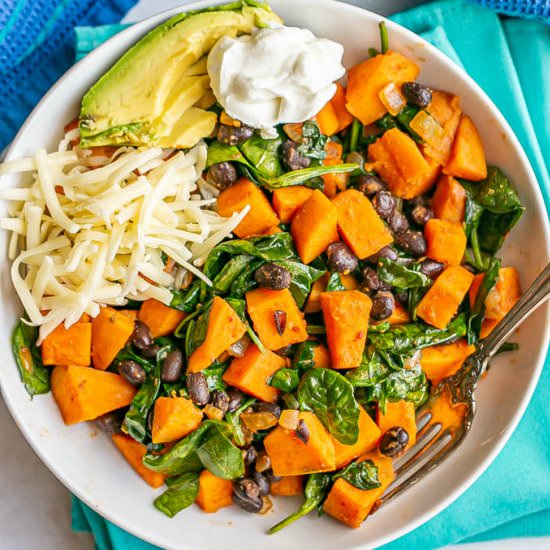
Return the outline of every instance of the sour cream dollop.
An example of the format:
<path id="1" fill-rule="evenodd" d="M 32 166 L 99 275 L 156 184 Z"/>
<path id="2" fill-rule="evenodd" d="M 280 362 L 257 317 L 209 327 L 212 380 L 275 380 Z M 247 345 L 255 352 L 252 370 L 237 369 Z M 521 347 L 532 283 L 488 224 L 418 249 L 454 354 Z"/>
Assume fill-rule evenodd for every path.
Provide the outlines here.
<path id="1" fill-rule="evenodd" d="M 223 37 L 213 47 L 208 57 L 207 66 L 212 89 L 218 101 L 229 115 L 254 128 L 261 129 L 264 137 L 273 136 L 274 126 L 280 123 L 302 122 L 314 116 L 332 97 L 336 90 L 334 82 L 344 75 L 345 69 L 342 64 L 343 46 L 333 41 L 316 37 L 307 29 L 281 26 L 261 29 L 251 35 L 244 35 L 237 38 Z"/>

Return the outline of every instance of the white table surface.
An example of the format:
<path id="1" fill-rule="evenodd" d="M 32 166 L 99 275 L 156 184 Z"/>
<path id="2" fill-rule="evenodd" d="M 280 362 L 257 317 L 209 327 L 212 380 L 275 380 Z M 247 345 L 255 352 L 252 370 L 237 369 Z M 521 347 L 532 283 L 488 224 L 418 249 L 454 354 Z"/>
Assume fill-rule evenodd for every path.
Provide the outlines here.
<path id="1" fill-rule="evenodd" d="M 0 550 L 92 550 L 94 546 L 92 537 L 87 534 L 72 532 L 70 526 L 70 494 L 41 462 L 24 439 L 8 412 L 5 405 L 0 397 L 0 482 L 0 488 L 2 495 L 0 502 Z M 460 545 L 452 548 L 464 550 L 550 550 L 550 537 L 535 539 L 513 539 L 480 544 Z M 182 0 L 140 0 L 128 14 L 125 21 L 135 21 L 186 2 Z M 351 0 L 352 3 L 366 7 L 384 15 L 421 3 L 422 0 Z"/>

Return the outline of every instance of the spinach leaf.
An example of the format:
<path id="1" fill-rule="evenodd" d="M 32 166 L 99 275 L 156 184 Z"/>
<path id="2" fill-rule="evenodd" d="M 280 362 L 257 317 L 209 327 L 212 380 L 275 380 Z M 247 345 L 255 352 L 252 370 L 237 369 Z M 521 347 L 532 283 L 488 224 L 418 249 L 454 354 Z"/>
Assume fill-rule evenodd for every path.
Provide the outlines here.
<path id="1" fill-rule="evenodd" d="M 241 298 L 250 290 L 256 287 L 257 283 L 254 278 L 255 271 L 263 264 L 265 263 L 265 260 L 258 258 L 253 258 L 252 260 L 232 283 L 229 293 L 231 297 Z"/>
<path id="2" fill-rule="evenodd" d="M 225 416 L 225 420 L 230 427 L 232 431 L 233 438 L 235 442 L 239 447 L 243 447 L 246 443 L 245 437 L 242 428 L 240 421 L 240 415 L 257 400 L 254 398 L 249 398 L 243 402 L 241 406 L 236 409 L 235 411 L 227 413 Z"/>
<path id="3" fill-rule="evenodd" d="M 489 211 L 485 211 L 482 216 L 479 224 L 478 231 L 479 246 L 483 249 L 493 254 L 497 252 L 502 246 L 507 235 L 517 223 L 522 215 L 524 210 L 523 208 L 519 208 L 511 212 L 503 214 L 495 214 Z"/>
<path id="4" fill-rule="evenodd" d="M 305 500 L 301 507 L 297 511 L 270 528 L 269 534 L 274 534 L 295 521 L 305 516 L 317 508 L 323 501 L 328 491 L 331 481 L 330 475 L 323 473 L 317 473 L 309 476 L 305 486 L 304 492 Z"/>
<path id="5" fill-rule="evenodd" d="M 412 120 L 420 110 L 419 108 L 413 106 L 407 105 L 395 117 L 389 114 L 389 113 L 385 115 L 380 119 L 375 122 L 382 130 L 386 131 L 393 128 L 397 128 L 406 133 L 415 141 L 420 143 L 423 140 L 410 127 L 410 123 Z"/>
<path id="6" fill-rule="evenodd" d="M 329 432 L 341 443 L 349 445 L 356 443 L 359 432 L 358 424 L 359 416 L 359 407 L 355 399 L 351 383 L 343 376 L 334 370 L 322 368 L 315 368 L 307 371 L 303 376 L 298 387 L 297 395 L 301 410 L 313 411 Z"/>
<path id="7" fill-rule="evenodd" d="M 364 353 L 362 363 L 356 368 L 351 370 L 346 373 L 346 378 L 351 382 L 354 387 L 368 387 L 373 386 L 383 381 L 388 377 L 392 370 L 382 359 L 378 353 L 369 350 L 369 353 Z"/>
<path id="8" fill-rule="evenodd" d="M 363 133 L 363 126 L 358 119 L 354 118 L 351 126 L 351 130 L 349 132 L 349 141 L 346 148 L 347 151 L 350 152 L 356 151 L 359 147 L 361 142 L 361 137 Z"/>
<path id="9" fill-rule="evenodd" d="M 212 306 L 211 302 L 200 310 L 200 314 L 188 323 L 185 339 L 185 353 L 188 360 L 194 351 L 200 346 L 206 337 L 208 326 L 210 313 Z"/>
<path id="10" fill-rule="evenodd" d="M 270 385 L 286 393 L 294 391 L 298 385 L 300 380 L 300 376 L 299 372 L 295 369 L 289 368 L 282 368 L 276 371 L 269 382 Z"/>
<path id="11" fill-rule="evenodd" d="M 281 137 L 267 140 L 255 133 L 247 140 L 238 146 L 241 152 L 256 171 L 267 177 L 272 177 L 279 176 L 283 171 L 280 163 L 278 151 L 282 141 Z"/>
<path id="12" fill-rule="evenodd" d="M 112 363 L 116 365 L 120 362 L 126 360 L 131 360 L 136 362 L 143 367 L 146 373 L 152 373 L 155 367 L 155 363 L 141 356 L 136 353 L 128 346 L 120 350 L 115 358 Z"/>
<path id="13" fill-rule="evenodd" d="M 338 272 L 332 272 L 329 277 L 326 287 L 326 291 L 342 291 L 346 290 L 345 286 L 342 283 Z"/>
<path id="14" fill-rule="evenodd" d="M 254 256 L 241 254 L 232 257 L 223 267 L 212 281 L 214 290 L 221 293 L 227 292 L 251 262 L 255 260 Z"/>
<path id="15" fill-rule="evenodd" d="M 475 343 L 479 340 L 482 323 L 485 313 L 485 301 L 490 291 L 495 285 L 498 279 L 501 262 L 499 258 L 493 258 L 488 269 L 485 273 L 483 279 L 476 295 L 475 303 L 471 309 L 468 320 L 468 330 L 467 335 L 469 344 Z"/>
<path id="16" fill-rule="evenodd" d="M 488 167 L 486 179 L 480 182 L 476 196 L 476 202 L 490 212 L 497 214 L 503 214 L 512 212 L 518 209 L 523 209 L 517 192 L 511 182 L 501 170 L 497 167 L 492 166 Z"/>
<path id="17" fill-rule="evenodd" d="M 237 162 L 249 168 L 253 169 L 253 167 L 243 155 L 237 146 L 233 146 L 216 141 L 209 143 L 207 155 L 206 168 L 208 168 L 215 164 L 222 162 Z"/>
<path id="18" fill-rule="evenodd" d="M 201 287 L 201 280 L 195 279 L 186 289 L 172 290 L 173 295 L 170 307 L 189 313 L 193 311 L 199 302 Z"/>
<path id="19" fill-rule="evenodd" d="M 216 476 L 225 479 L 231 480 L 240 477 L 244 475 L 244 467 L 243 456 L 241 450 L 234 446 L 226 435 L 216 427 L 212 427 L 209 431 L 196 451 L 197 455 L 203 466 Z"/>
<path id="20" fill-rule="evenodd" d="M 215 360 L 210 366 L 202 371 L 203 374 L 206 378 L 207 383 L 210 391 L 221 390 L 225 390 L 226 385 L 222 378 L 224 373 L 227 369 L 229 365 L 229 361 L 221 362 Z"/>
<path id="21" fill-rule="evenodd" d="M 124 419 L 124 425 L 128 434 L 138 442 L 143 443 L 148 439 L 149 435 L 147 424 L 147 417 L 159 393 L 161 385 L 161 380 L 158 372 L 153 372 L 147 376 L 147 380 L 143 383 L 133 399 Z"/>
<path id="22" fill-rule="evenodd" d="M 412 267 L 408 267 L 399 263 L 386 258 L 381 258 L 377 272 L 380 280 L 400 290 L 406 290 L 412 288 L 424 288 L 430 286 L 432 282 L 430 278 L 420 272 L 420 265 L 416 264 Z"/>
<path id="23" fill-rule="evenodd" d="M 163 493 L 154 500 L 154 506 L 170 518 L 174 517 L 177 513 L 191 505 L 195 500 L 198 494 L 199 488 L 199 473 L 195 472 L 191 472 L 180 475 L 170 482 L 170 487 Z"/>
<path id="24" fill-rule="evenodd" d="M 354 461 L 332 477 L 333 481 L 339 478 L 342 478 L 355 487 L 362 490 L 369 490 L 377 488 L 381 486 L 378 475 L 378 468 L 372 460 L 368 459 L 361 462 Z"/>
<path id="25" fill-rule="evenodd" d="M 319 346 L 319 342 L 312 340 L 306 340 L 298 345 L 293 358 L 293 368 L 297 370 L 301 374 L 314 367 L 315 365 L 315 348 Z"/>
<path id="26" fill-rule="evenodd" d="M 316 122 L 312 121 L 307 121 L 303 123 L 302 130 L 302 139 L 301 144 L 297 147 L 297 151 L 301 156 L 320 161 L 326 158 L 326 153 L 325 147 L 328 137 L 322 134 Z"/>
<path id="27" fill-rule="evenodd" d="M 290 291 L 299 308 L 302 308 L 308 297 L 313 283 L 319 279 L 324 275 L 325 270 L 321 270 L 309 265 L 302 264 L 301 262 L 292 260 L 286 260 L 282 261 L 278 261 L 277 263 L 288 270 L 291 275 Z"/>
<path id="28" fill-rule="evenodd" d="M 41 355 L 36 344 L 38 337 L 38 328 L 25 324 L 21 319 L 16 326 L 12 336 L 12 348 L 21 379 L 28 394 L 32 397 L 36 395 L 50 392 L 50 374 L 48 369 L 43 365 Z"/>

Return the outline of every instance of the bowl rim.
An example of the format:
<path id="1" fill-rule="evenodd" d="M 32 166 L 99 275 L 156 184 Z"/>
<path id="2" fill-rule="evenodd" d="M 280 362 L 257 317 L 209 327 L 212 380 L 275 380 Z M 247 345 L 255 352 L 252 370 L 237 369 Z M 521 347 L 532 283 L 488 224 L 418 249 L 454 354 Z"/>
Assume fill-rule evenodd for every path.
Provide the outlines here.
<path id="1" fill-rule="evenodd" d="M 520 422 L 534 393 L 545 362 L 544 348 L 548 348 L 550 337 L 550 308 L 547 303 L 542 336 L 542 344 L 536 365 L 522 399 L 512 417 L 500 434 L 494 447 L 464 481 L 436 504 L 414 519 L 407 520 L 399 527 L 374 541 L 374 546 L 378 547 L 398 539 L 427 522 L 449 506 L 472 486 L 501 452 Z M 417 34 L 385 17 L 374 12 L 339 0 L 316 0 L 314 8 L 322 10 L 329 6 L 338 5 L 338 9 L 368 16 L 385 22 L 389 30 L 396 30 L 410 40 L 419 41 L 437 61 L 453 72 L 484 101 L 484 107 L 493 116 L 504 131 L 513 148 L 518 154 L 528 176 L 530 187 L 543 211 L 546 209 L 541 190 L 530 162 L 519 140 L 503 115 L 483 89 L 459 66 L 438 49 Z M 121 54 L 125 51 L 118 43 L 135 34 L 136 41 L 147 32 L 173 15 L 187 11 L 226 3 L 231 0 L 196 0 L 163 11 L 131 24 L 100 45 L 66 71 L 52 86 L 30 113 L 7 148 L 4 160 L 11 160 L 26 128 L 54 94 L 64 85 L 66 79 L 91 63 L 104 52 L 111 50 L 120 50 Z M 65 478 L 60 468 L 50 460 L 40 446 L 40 438 L 27 429 L 9 392 L 4 391 L 3 376 L 0 368 L 0 390 L 9 411 L 23 436 L 40 459 L 63 485 L 74 495 L 111 523 L 153 545 L 163 545 L 161 532 L 157 538 L 144 527 L 137 525 L 128 525 L 123 513 L 116 514 L 105 510 L 87 496 L 84 490 L 75 486 Z M 266 0 L 277 12 L 277 5 L 288 5 L 296 8 L 296 4 L 302 4 L 304 9 L 311 8 L 310 0 Z M 547 217 L 543 227 L 544 239 L 550 243 L 550 223 Z"/>

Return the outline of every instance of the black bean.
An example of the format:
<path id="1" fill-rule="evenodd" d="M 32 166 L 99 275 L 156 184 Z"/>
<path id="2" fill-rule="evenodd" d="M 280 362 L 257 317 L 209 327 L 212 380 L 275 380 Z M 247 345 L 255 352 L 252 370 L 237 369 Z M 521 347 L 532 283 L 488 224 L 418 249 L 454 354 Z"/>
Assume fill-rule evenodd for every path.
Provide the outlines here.
<path id="1" fill-rule="evenodd" d="M 261 451 L 258 455 L 256 461 L 255 468 L 257 472 L 264 472 L 271 469 L 271 461 L 269 457 L 265 451 Z"/>
<path id="2" fill-rule="evenodd" d="M 395 236 L 395 243 L 406 252 L 416 257 L 423 257 L 426 253 L 427 245 L 423 234 L 418 231 L 407 230 L 407 231 L 400 233 Z"/>
<path id="3" fill-rule="evenodd" d="M 409 228 L 409 224 L 407 219 L 405 215 L 400 212 L 395 210 L 390 217 L 388 221 L 389 225 L 391 229 L 394 233 L 400 233 L 407 230 Z"/>
<path id="4" fill-rule="evenodd" d="M 359 191 L 360 191 L 368 197 L 372 197 L 378 192 L 386 189 L 386 186 L 380 178 L 374 175 L 369 175 L 361 174 L 357 179 L 357 186 Z"/>
<path id="5" fill-rule="evenodd" d="M 288 345 L 283 347 L 276 350 L 274 351 L 279 355 L 285 357 L 291 356 L 293 354 L 294 350 L 294 346 L 290 344 Z"/>
<path id="6" fill-rule="evenodd" d="M 150 329 L 146 324 L 139 320 L 136 320 L 134 324 L 134 329 L 132 334 L 130 338 L 132 344 L 137 348 L 141 350 L 144 350 L 148 348 L 153 344 L 153 340 Z"/>
<path id="7" fill-rule="evenodd" d="M 302 169 L 309 167 L 311 160 L 309 157 L 302 156 L 297 149 L 299 145 L 291 140 L 286 140 L 281 146 L 281 159 L 288 169 L 292 171 Z"/>
<path id="8" fill-rule="evenodd" d="M 287 313 L 282 310 L 275 310 L 273 313 L 274 321 L 277 332 L 281 337 L 283 335 L 286 329 L 287 321 Z"/>
<path id="9" fill-rule="evenodd" d="M 131 360 L 123 360 L 118 363 L 118 372 L 129 382 L 134 385 L 140 385 L 145 381 L 146 377 L 146 373 L 144 369 L 140 364 L 135 361 Z"/>
<path id="10" fill-rule="evenodd" d="M 233 412 L 240 407 L 243 402 L 245 397 L 242 392 L 234 388 L 229 388 L 227 391 L 229 398 L 228 412 Z"/>
<path id="11" fill-rule="evenodd" d="M 398 258 L 398 254 L 394 249 L 389 246 L 385 246 L 376 253 L 367 258 L 367 261 L 378 264 L 382 258 L 386 258 L 392 261 L 396 261 Z"/>
<path id="12" fill-rule="evenodd" d="M 238 177 L 237 172 L 232 163 L 226 161 L 213 164 L 208 170 L 206 177 L 207 181 L 222 191 L 237 181 Z"/>
<path id="13" fill-rule="evenodd" d="M 186 383 L 190 398 L 197 405 L 202 406 L 207 404 L 210 399 L 210 394 L 206 377 L 201 371 L 196 373 L 188 373 L 186 376 Z"/>
<path id="14" fill-rule="evenodd" d="M 303 419 L 299 419 L 298 425 L 295 431 L 296 432 L 296 436 L 302 441 L 307 444 L 309 440 L 310 436 L 309 430 L 306 424 Z"/>
<path id="15" fill-rule="evenodd" d="M 406 82 L 402 84 L 401 90 L 406 99 L 409 104 L 421 108 L 425 108 L 430 104 L 432 97 L 432 93 L 431 89 L 416 82 Z"/>
<path id="16" fill-rule="evenodd" d="M 230 356 L 237 357 L 243 357 L 246 351 L 251 343 L 251 340 L 247 333 L 237 341 L 229 347 L 227 351 Z"/>
<path id="17" fill-rule="evenodd" d="M 444 264 L 430 259 L 424 259 L 420 265 L 420 271 L 425 275 L 431 279 L 435 279 L 441 274 L 444 269 Z"/>
<path id="18" fill-rule="evenodd" d="M 259 512 L 263 506 L 263 502 L 259 485 L 252 479 L 243 478 L 233 482 L 233 488 L 234 502 L 247 511 L 253 513 Z"/>
<path id="19" fill-rule="evenodd" d="M 141 351 L 141 355 L 146 358 L 156 358 L 156 356 L 160 349 L 159 345 L 153 343 L 153 344 L 146 348 L 142 350 Z"/>
<path id="20" fill-rule="evenodd" d="M 423 226 L 434 216 L 433 211 L 429 208 L 425 206 L 421 205 L 416 205 L 413 209 L 411 213 L 411 218 L 416 225 Z"/>
<path id="21" fill-rule="evenodd" d="M 250 138 L 253 134 L 254 130 L 246 125 L 242 125 L 238 127 L 221 124 L 219 125 L 216 137 L 219 142 L 231 145 L 236 145 Z"/>
<path id="22" fill-rule="evenodd" d="M 358 259 L 344 242 L 337 242 L 331 244 L 327 249 L 327 259 L 329 267 L 332 271 L 336 271 L 345 274 L 349 274 L 357 268 L 358 264 Z"/>
<path id="23" fill-rule="evenodd" d="M 391 316 L 392 313 L 395 306 L 395 300 L 393 294 L 388 291 L 379 291 L 372 297 L 372 307 L 370 315 L 373 320 L 380 321 L 384 320 Z"/>
<path id="24" fill-rule="evenodd" d="M 257 402 L 252 405 L 253 412 L 267 412 L 273 414 L 277 418 L 279 418 L 281 414 L 281 408 L 276 404 L 264 402 Z"/>
<path id="25" fill-rule="evenodd" d="M 183 353 L 177 349 L 169 352 L 164 359 L 161 370 L 161 380 L 167 383 L 171 383 L 179 381 L 181 377 L 183 369 Z"/>
<path id="26" fill-rule="evenodd" d="M 291 274 L 287 269 L 274 263 L 266 263 L 259 267 L 254 273 L 254 278 L 259 286 L 273 290 L 280 290 L 288 288 L 291 283 Z"/>
<path id="27" fill-rule="evenodd" d="M 396 205 L 396 201 L 389 191 L 381 190 L 373 197 L 372 202 L 374 207 L 379 216 L 384 219 L 389 219 L 392 214 L 394 210 Z"/>
<path id="28" fill-rule="evenodd" d="M 380 452 L 389 457 L 396 457 L 404 451 L 409 441 L 409 434 L 403 427 L 397 426 L 398 427 L 393 427 L 386 431 L 382 437 L 379 444 Z"/>
<path id="29" fill-rule="evenodd" d="M 378 274 L 376 270 L 370 267 L 363 268 L 363 286 L 365 290 L 370 291 L 374 291 L 386 289 L 390 288 L 388 285 L 379 279 Z"/>
<path id="30" fill-rule="evenodd" d="M 212 405 L 222 411 L 223 415 L 227 413 L 229 406 L 230 399 L 228 393 L 222 390 L 215 390 L 211 393 L 211 397 L 210 401 Z"/>
<path id="31" fill-rule="evenodd" d="M 245 464 L 250 465 L 254 463 L 258 455 L 258 453 L 255 447 L 251 446 L 245 450 L 243 459 L 244 459 Z"/>
<path id="32" fill-rule="evenodd" d="M 95 421 L 97 425 L 100 430 L 106 433 L 113 434 L 119 432 L 120 430 L 123 418 L 122 415 L 116 412 L 110 412 L 112 413 L 107 413 L 97 418 Z"/>
<path id="33" fill-rule="evenodd" d="M 269 480 L 263 473 L 256 471 L 253 476 L 254 481 L 256 482 L 260 489 L 260 495 L 266 496 L 270 493 L 271 484 Z"/>

